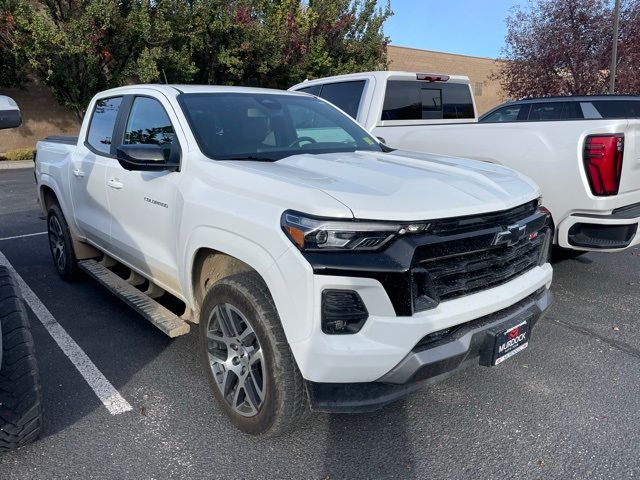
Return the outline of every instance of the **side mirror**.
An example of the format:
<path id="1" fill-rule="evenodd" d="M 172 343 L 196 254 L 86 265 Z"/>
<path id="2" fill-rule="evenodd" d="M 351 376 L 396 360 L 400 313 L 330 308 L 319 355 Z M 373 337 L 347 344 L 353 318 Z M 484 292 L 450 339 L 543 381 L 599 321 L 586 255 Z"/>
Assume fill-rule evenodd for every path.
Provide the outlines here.
<path id="1" fill-rule="evenodd" d="M 121 145 L 116 151 L 118 161 L 124 169 L 132 171 L 179 171 L 180 161 L 179 147 L 174 144 L 170 151 L 157 144 L 134 144 L 130 145 Z"/>
<path id="2" fill-rule="evenodd" d="M 18 128 L 22 122 L 21 114 L 19 108 L 12 98 L 4 96 L 0 96 L 0 129 Z"/>
<path id="3" fill-rule="evenodd" d="M 378 136 L 376 137 L 382 144 L 386 144 L 386 140 L 382 137 Z"/>

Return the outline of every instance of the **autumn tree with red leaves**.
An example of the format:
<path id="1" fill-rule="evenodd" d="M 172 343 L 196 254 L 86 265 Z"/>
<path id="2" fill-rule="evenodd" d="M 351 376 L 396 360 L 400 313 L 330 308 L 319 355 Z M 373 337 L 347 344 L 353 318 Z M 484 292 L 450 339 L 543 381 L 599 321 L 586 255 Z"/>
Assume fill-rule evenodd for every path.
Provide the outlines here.
<path id="1" fill-rule="evenodd" d="M 524 7 L 516 7 L 507 19 L 507 37 L 500 69 L 496 76 L 506 93 L 513 98 L 556 95 L 607 94 L 612 43 L 613 19 L 613 3 L 606 0 L 534 0 Z M 618 70 L 616 88 L 616 93 L 640 93 L 640 80 L 637 67 L 640 59 L 640 1 L 629 0 L 623 3 L 618 51 Z"/>
<path id="2" fill-rule="evenodd" d="M 623 8 L 621 13 L 620 36 L 618 44 L 618 59 L 616 81 L 616 93 L 640 94 L 640 1 L 634 0 L 623 4 Z"/>

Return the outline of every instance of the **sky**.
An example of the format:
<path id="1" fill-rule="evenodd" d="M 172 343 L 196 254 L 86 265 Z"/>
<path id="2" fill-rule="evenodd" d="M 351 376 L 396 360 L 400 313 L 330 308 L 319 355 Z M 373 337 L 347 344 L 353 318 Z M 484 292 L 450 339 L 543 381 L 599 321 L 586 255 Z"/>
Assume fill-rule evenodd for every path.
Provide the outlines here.
<path id="1" fill-rule="evenodd" d="M 526 0 L 391 0 L 391 6 L 394 14 L 385 24 L 385 34 L 390 37 L 392 45 L 476 56 L 495 58 L 499 56 L 504 43 L 506 29 L 505 20 L 514 5 L 526 5 Z M 379 4 L 384 4 L 384 0 L 379 0 Z"/>

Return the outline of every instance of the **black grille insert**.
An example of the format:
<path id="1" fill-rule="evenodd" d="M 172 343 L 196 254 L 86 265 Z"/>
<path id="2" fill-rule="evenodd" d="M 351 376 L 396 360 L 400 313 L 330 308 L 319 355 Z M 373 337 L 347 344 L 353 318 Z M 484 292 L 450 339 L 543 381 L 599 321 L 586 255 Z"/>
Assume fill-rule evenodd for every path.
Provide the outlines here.
<path id="1" fill-rule="evenodd" d="M 551 233 L 546 228 L 531 240 L 528 235 L 515 244 L 498 246 L 487 249 L 475 250 L 448 256 L 425 259 L 416 263 L 412 270 L 414 281 L 414 310 L 418 311 L 433 307 L 433 300 L 446 301 L 503 284 L 533 268 L 539 264 L 546 237 Z"/>

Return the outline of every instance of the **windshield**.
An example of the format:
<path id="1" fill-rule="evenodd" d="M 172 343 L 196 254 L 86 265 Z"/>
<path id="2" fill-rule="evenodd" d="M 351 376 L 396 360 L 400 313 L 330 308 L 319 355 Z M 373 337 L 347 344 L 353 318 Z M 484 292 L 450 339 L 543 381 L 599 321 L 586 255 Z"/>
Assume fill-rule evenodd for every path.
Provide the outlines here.
<path id="1" fill-rule="evenodd" d="M 237 159 L 275 161 L 291 155 L 345 152 L 352 152 L 358 150 L 383 151 L 382 147 L 362 128 L 346 115 L 330 105 L 314 97 L 282 94 L 240 93 L 199 93 L 179 95 L 179 100 L 202 152 L 214 160 Z"/>

